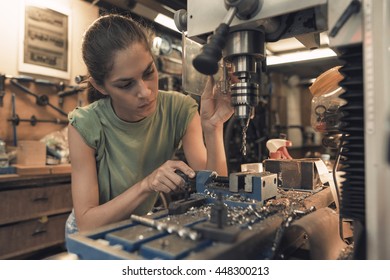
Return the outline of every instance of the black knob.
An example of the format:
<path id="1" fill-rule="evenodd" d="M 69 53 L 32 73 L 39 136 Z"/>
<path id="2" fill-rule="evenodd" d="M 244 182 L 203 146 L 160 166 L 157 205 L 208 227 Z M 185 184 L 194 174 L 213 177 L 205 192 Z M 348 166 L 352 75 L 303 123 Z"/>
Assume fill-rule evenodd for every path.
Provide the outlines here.
<path id="1" fill-rule="evenodd" d="M 175 173 L 181 177 L 186 183 L 188 182 L 189 178 L 185 173 L 180 170 L 175 170 Z"/>
<path id="2" fill-rule="evenodd" d="M 211 37 L 209 43 L 203 46 L 202 51 L 193 61 L 193 65 L 196 70 L 205 75 L 215 75 L 218 71 L 218 63 L 222 56 L 222 51 L 226 43 L 226 39 L 228 35 L 229 31 L 229 26 L 223 23 L 218 26 L 215 32 Z"/>

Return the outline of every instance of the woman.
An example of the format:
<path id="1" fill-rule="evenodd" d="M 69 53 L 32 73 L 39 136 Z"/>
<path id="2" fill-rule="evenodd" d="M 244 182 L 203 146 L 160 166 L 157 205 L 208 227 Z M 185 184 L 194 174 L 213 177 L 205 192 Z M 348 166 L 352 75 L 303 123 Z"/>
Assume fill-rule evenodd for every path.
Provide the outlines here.
<path id="1" fill-rule="evenodd" d="M 99 18 L 90 26 L 84 35 L 82 47 L 82 54 L 89 73 L 89 82 L 93 90 L 89 92 L 89 100 L 94 102 L 84 107 L 77 108 L 69 114 L 69 143 L 72 168 L 72 192 L 74 210 L 67 221 L 66 234 L 89 230 L 128 218 L 133 214 L 143 215 L 150 211 L 155 203 L 159 192 L 168 193 L 183 187 L 184 181 L 174 170 L 179 170 L 191 177 L 195 176 L 194 170 L 213 170 L 222 175 L 227 175 L 226 159 L 223 144 L 223 123 L 229 119 L 233 112 L 228 98 L 215 98 L 214 81 L 210 78 L 201 99 L 200 115 L 197 103 L 191 97 L 175 92 L 158 91 L 158 75 L 145 31 L 134 21 L 126 17 L 118 15 L 107 15 Z M 184 162 L 170 160 L 181 142 L 188 165 Z"/>

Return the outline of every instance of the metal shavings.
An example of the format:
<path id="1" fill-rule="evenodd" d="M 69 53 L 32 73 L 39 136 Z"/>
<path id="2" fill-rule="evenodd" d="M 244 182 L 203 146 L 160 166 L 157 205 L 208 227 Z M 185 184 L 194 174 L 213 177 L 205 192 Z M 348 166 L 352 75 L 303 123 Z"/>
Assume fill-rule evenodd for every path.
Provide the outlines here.
<path id="1" fill-rule="evenodd" d="M 159 230 L 164 230 L 168 232 L 169 233 L 173 233 L 178 235 L 183 238 L 189 238 L 194 241 L 199 239 L 201 236 L 199 233 L 189 228 L 188 228 L 173 224 L 159 221 L 139 216 L 133 214 L 132 216 L 131 214 L 131 219 L 141 224 L 155 228 Z M 144 239 L 144 235 L 140 235 L 139 234 L 138 239 Z"/>
<path id="2" fill-rule="evenodd" d="M 274 258 L 277 253 L 280 240 L 279 239 L 283 232 L 294 220 L 303 216 L 316 209 L 306 209 L 304 205 L 304 201 L 311 193 L 294 190 L 284 190 L 278 189 L 278 198 L 269 200 L 263 205 L 257 204 L 251 199 L 249 199 L 239 194 L 226 193 L 223 198 L 225 201 L 242 202 L 254 202 L 246 207 L 231 206 L 225 205 L 227 209 L 227 226 L 236 226 L 252 230 L 252 225 L 260 222 L 277 213 L 284 215 L 284 220 L 279 231 L 279 235 L 275 237 L 272 248 Z M 164 230 L 170 233 L 174 233 L 183 238 L 188 238 L 192 240 L 197 240 L 201 237 L 199 233 L 190 228 L 182 227 L 175 216 L 170 216 L 165 220 L 170 221 L 169 225 L 166 223 L 157 223 L 152 225 L 159 230 Z M 198 207 L 192 207 L 184 214 L 193 217 L 198 217 L 207 218 L 210 222 L 211 216 L 211 211 L 212 205 L 209 204 Z M 218 194 L 207 189 L 203 193 L 198 195 L 208 198 L 216 198 Z"/>
<path id="3" fill-rule="evenodd" d="M 96 242 L 100 244 L 105 246 L 109 246 L 109 241 L 108 241 L 104 239 L 97 239 Z"/>
<path id="4" fill-rule="evenodd" d="M 257 208 L 251 205 L 247 207 L 233 207 L 226 205 L 227 209 L 227 225 L 230 226 L 238 225 L 241 226 L 249 226 L 266 218 L 275 213 L 274 211 L 269 211 L 268 207 Z M 204 205 L 196 209 L 189 209 L 187 213 L 190 215 L 194 212 L 201 213 L 202 216 L 206 216 L 210 221 L 211 211 L 211 205 Z"/>
<path id="5" fill-rule="evenodd" d="M 168 240 L 166 239 L 161 239 L 160 241 L 160 245 L 162 249 L 166 248 L 170 245 Z"/>
<path id="6" fill-rule="evenodd" d="M 179 228 L 178 226 L 174 225 L 169 225 L 166 229 L 167 232 L 169 233 L 178 232 Z"/>
<path id="7" fill-rule="evenodd" d="M 113 244 L 115 245 L 110 245 L 110 249 L 111 248 L 115 250 L 119 251 L 123 250 L 123 246 L 119 244 Z"/>
<path id="8" fill-rule="evenodd" d="M 341 250 L 340 254 L 337 259 L 340 260 L 354 260 L 354 246 L 352 243 L 345 248 Z"/>
<path id="9" fill-rule="evenodd" d="M 168 225 L 166 224 L 161 223 L 157 225 L 156 228 L 157 230 L 161 231 L 165 231 L 167 229 Z"/>
<path id="10" fill-rule="evenodd" d="M 302 209 L 306 209 L 304 202 L 305 199 L 311 195 L 311 193 L 294 190 L 286 190 L 278 189 L 278 194 L 280 198 L 268 201 L 265 206 L 271 211 L 276 211 L 283 214 L 286 218 L 294 213 L 294 211 L 301 211 Z"/>

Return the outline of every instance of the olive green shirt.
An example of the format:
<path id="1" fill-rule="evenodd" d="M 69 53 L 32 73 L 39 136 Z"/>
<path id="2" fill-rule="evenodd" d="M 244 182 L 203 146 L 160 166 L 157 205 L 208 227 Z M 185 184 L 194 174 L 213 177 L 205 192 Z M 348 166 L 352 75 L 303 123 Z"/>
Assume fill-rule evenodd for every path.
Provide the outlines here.
<path id="1" fill-rule="evenodd" d="M 99 193 L 99 203 L 102 204 L 119 195 L 144 178 L 172 157 L 177 149 L 190 121 L 198 109 L 198 105 L 194 99 L 189 96 L 176 92 L 159 91 L 156 110 L 153 114 L 138 122 L 127 122 L 118 118 L 112 107 L 110 98 L 105 98 L 83 107 L 78 107 L 69 114 L 69 120 L 71 125 L 76 128 L 85 141 L 87 145 L 96 150 L 95 155 L 98 175 Z M 150 211 L 156 202 L 157 194 L 151 194 L 133 213 L 143 215 Z"/>

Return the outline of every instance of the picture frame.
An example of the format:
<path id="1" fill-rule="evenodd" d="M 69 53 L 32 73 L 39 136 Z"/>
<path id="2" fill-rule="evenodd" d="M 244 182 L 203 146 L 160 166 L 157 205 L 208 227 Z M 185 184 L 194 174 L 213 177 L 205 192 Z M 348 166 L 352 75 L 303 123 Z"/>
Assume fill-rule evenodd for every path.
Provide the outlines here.
<path id="1" fill-rule="evenodd" d="M 29 73 L 66 79 L 70 79 L 70 60 L 71 54 L 70 50 L 71 42 L 70 29 L 71 15 L 69 10 L 59 5 L 57 1 L 27 0 L 23 0 L 22 6 L 20 30 L 19 53 L 19 59 L 18 68 L 19 72 Z"/>

